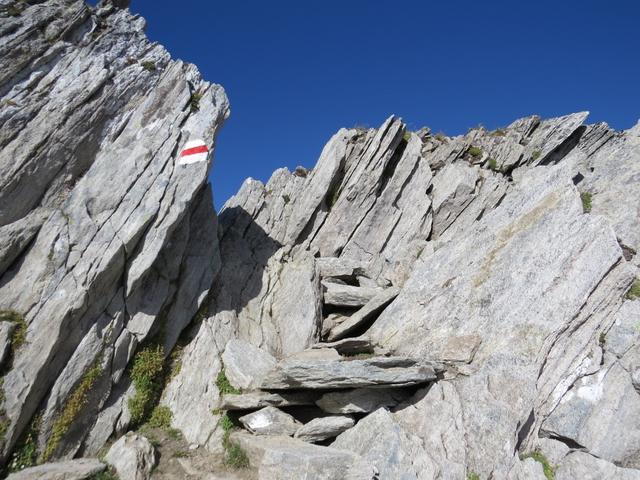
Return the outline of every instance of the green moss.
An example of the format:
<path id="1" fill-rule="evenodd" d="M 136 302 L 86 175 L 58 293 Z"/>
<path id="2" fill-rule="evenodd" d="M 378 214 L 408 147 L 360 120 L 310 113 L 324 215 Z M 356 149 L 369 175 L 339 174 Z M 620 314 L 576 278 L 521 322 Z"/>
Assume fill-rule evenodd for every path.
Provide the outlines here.
<path id="1" fill-rule="evenodd" d="M 37 465 L 37 440 L 40 422 L 40 417 L 36 416 L 17 444 L 12 454 L 8 464 L 8 468 L 9 472 L 15 472 Z"/>
<path id="2" fill-rule="evenodd" d="M 445 134 L 443 132 L 439 132 L 433 137 L 437 140 L 441 142 L 446 142 L 447 138 Z"/>
<path id="3" fill-rule="evenodd" d="M 242 392 L 233 386 L 229 381 L 225 373 L 224 369 L 221 369 L 218 373 L 215 383 L 219 390 L 220 394 L 238 394 Z"/>
<path id="4" fill-rule="evenodd" d="M 541 156 L 541 151 L 539 150 L 535 150 L 532 152 L 531 159 L 535 161 L 536 160 Z"/>
<path id="5" fill-rule="evenodd" d="M 173 457 L 176 458 L 187 458 L 190 456 L 189 452 L 182 450 L 178 450 L 174 452 Z"/>
<path id="6" fill-rule="evenodd" d="M 498 128 L 490 133 L 491 136 L 496 137 L 502 137 L 506 136 L 506 130 L 502 128 Z"/>
<path id="7" fill-rule="evenodd" d="M 588 192 L 581 192 L 580 197 L 582 202 L 583 210 L 584 213 L 588 213 L 591 212 L 592 208 L 592 194 Z"/>
<path id="8" fill-rule="evenodd" d="M 224 461 L 225 465 L 226 465 L 234 469 L 244 469 L 249 468 L 250 464 L 249 458 L 246 453 L 237 443 L 231 443 L 226 450 L 226 453 Z"/>
<path id="9" fill-rule="evenodd" d="M 480 480 L 480 476 L 477 474 L 473 472 L 469 472 L 467 476 L 467 480 Z"/>
<path id="10" fill-rule="evenodd" d="M 625 296 L 626 299 L 631 300 L 635 300 L 639 298 L 640 298 L 640 280 L 636 279 L 633 283 L 629 290 L 627 292 Z"/>
<path id="11" fill-rule="evenodd" d="M 87 402 L 88 394 L 100 376 L 102 372 L 100 365 L 96 364 L 86 372 L 78 385 L 69 397 L 61 413 L 54 422 L 51 429 L 51 433 L 49 437 L 44 451 L 41 458 L 44 462 L 48 461 L 55 452 L 64 437 L 73 423 L 76 419 Z"/>
<path id="12" fill-rule="evenodd" d="M 606 334 L 603 332 L 602 331 L 599 335 L 598 342 L 601 347 L 604 347 L 606 342 Z"/>
<path id="13" fill-rule="evenodd" d="M 172 413 L 169 407 L 159 405 L 154 408 L 148 423 L 152 427 L 160 428 L 164 428 L 168 429 L 171 428 Z"/>
<path id="14" fill-rule="evenodd" d="M 155 62 L 149 61 L 144 61 L 140 63 L 142 64 L 141 65 L 145 70 L 150 71 L 156 71 L 156 66 Z"/>
<path id="15" fill-rule="evenodd" d="M 403 135 L 403 140 L 407 142 L 409 142 L 411 138 L 411 132 L 409 131 L 405 131 L 405 133 Z"/>
<path id="16" fill-rule="evenodd" d="M 476 158 L 480 157 L 482 155 L 482 151 L 481 148 L 474 146 L 470 146 L 467 151 L 470 155 Z"/>
<path id="17" fill-rule="evenodd" d="M 182 432 L 180 430 L 173 428 L 167 428 L 166 431 L 167 435 L 171 438 L 175 440 L 179 440 L 183 438 Z"/>
<path id="18" fill-rule="evenodd" d="M 151 345 L 144 348 L 137 353 L 134 359 L 130 374 L 132 380 L 136 390 L 134 395 L 128 400 L 128 405 L 131 416 L 131 423 L 134 425 L 139 425 L 148 417 L 159 398 L 163 384 L 164 350 L 162 346 L 158 345 Z"/>
<path id="19" fill-rule="evenodd" d="M 202 99 L 203 95 L 202 93 L 196 91 L 192 93 L 191 98 L 190 96 L 189 104 L 191 111 L 198 111 L 200 107 L 200 100 Z"/>
<path id="20" fill-rule="evenodd" d="M 521 456 L 521 459 L 531 458 L 542 465 L 544 474 L 547 480 L 555 480 L 555 472 L 553 467 L 543 454 L 537 450 Z"/>
<path id="21" fill-rule="evenodd" d="M 489 158 L 487 163 L 490 170 L 491 169 L 493 171 L 499 171 L 498 165 L 496 160 L 492 158 Z"/>

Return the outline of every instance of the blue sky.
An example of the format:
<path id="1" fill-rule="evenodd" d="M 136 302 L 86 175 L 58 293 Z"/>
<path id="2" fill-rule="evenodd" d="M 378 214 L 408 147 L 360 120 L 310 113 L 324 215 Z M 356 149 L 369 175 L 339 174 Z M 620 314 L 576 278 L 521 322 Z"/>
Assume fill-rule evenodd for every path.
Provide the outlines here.
<path id="1" fill-rule="evenodd" d="M 480 122 L 489 129 L 502 126 L 519 117 L 535 113 L 547 117 L 583 110 L 591 111 L 590 122 L 605 121 L 619 130 L 631 127 L 640 116 L 640 3 L 636 0 L 475 1 L 465 0 L 384 2 L 376 0 L 270 1 L 239 1 L 183 0 L 179 2 L 133 0 L 131 9 L 148 19 L 147 36 L 163 44 L 173 56 L 197 64 L 206 79 L 224 86 L 231 101 L 231 116 L 220 134 L 211 177 L 217 209 L 235 193 L 247 175 L 265 181 L 277 167 L 313 166 L 324 144 L 338 128 L 359 125 L 376 127 L 392 112 L 402 117 L 413 130 L 425 125 L 451 135 L 463 133 Z"/>

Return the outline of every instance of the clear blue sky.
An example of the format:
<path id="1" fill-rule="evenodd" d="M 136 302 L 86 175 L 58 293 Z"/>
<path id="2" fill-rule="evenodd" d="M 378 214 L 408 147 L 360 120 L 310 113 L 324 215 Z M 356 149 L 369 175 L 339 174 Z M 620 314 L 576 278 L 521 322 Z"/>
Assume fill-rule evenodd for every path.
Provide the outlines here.
<path id="1" fill-rule="evenodd" d="M 211 177 L 217 209 L 234 193 L 247 175 L 265 181 L 277 167 L 313 166 L 325 142 L 342 126 L 377 126 L 392 112 L 402 117 L 413 130 L 425 125 L 448 134 L 459 134 L 480 123 L 493 129 L 517 118 L 535 113 L 547 117 L 583 110 L 591 111 L 590 122 L 605 121 L 619 130 L 631 127 L 640 116 L 640 0 L 473 1 L 469 0 L 383 2 L 376 0 L 268 1 L 132 0 L 131 10 L 146 17 L 148 37 L 163 44 L 173 56 L 197 64 L 206 79 L 224 85 L 231 102 L 231 116 L 220 135 Z"/>

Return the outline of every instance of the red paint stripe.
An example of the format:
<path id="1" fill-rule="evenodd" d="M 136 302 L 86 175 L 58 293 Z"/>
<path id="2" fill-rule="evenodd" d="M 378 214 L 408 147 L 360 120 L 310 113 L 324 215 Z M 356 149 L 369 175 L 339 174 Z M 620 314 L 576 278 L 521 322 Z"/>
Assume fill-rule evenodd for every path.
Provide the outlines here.
<path id="1" fill-rule="evenodd" d="M 200 153 L 206 153 L 209 151 L 206 145 L 203 145 L 199 146 L 183 150 L 180 155 L 181 157 L 195 154 Z"/>

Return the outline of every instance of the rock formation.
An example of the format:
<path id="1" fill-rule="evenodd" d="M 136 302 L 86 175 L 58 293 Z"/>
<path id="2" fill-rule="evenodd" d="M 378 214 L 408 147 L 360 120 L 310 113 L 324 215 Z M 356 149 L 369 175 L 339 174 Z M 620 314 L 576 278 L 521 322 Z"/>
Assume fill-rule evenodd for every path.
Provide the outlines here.
<path id="1" fill-rule="evenodd" d="M 640 479 L 640 293 L 637 253 L 640 243 L 640 125 L 620 133 L 603 124 L 588 124 L 586 112 L 550 119 L 528 116 L 494 132 L 478 127 L 459 137 L 408 131 L 401 119 L 392 115 L 377 129 L 341 129 L 329 140 L 313 169 L 277 170 L 266 184 L 249 178 L 216 216 L 207 179 L 211 160 L 185 164 L 179 156 L 187 143 L 201 138 L 210 150 L 229 109 L 223 89 L 202 80 L 195 67 L 175 60 L 143 35 L 144 21 L 130 13 L 122 2 L 102 2 L 95 10 L 76 0 L 2 1 L 0 97 L 0 330 L 2 463 L 10 470 L 52 461 L 37 468 L 69 469 L 71 459 L 95 457 L 106 445 L 125 443 L 123 435 L 147 422 L 178 430 L 192 450 L 222 457 L 229 463 L 199 473 L 215 475 L 234 466 L 249 468 L 242 478 L 405 479 L 527 479 L 612 478 Z"/>

